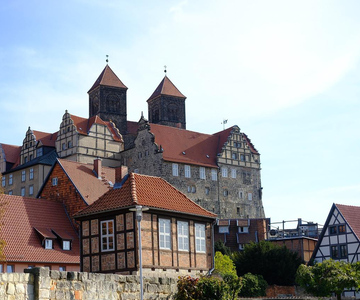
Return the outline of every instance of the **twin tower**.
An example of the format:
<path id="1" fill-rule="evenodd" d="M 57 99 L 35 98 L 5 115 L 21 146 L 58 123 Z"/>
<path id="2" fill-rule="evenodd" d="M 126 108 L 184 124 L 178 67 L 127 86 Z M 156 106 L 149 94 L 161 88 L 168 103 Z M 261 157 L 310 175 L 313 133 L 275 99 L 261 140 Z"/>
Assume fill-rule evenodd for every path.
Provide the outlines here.
<path id="1" fill-rule="evenodd" d="M 127 95 L 126 97 L 127 88 L 107 64 L 104 69 L 88 92 L 89 96 L 89 118 L 98 114 L 101 119 L 114 122 L 122 135 L 128 134 L 127 123 Z M 152 123 L 186 129 L 185 101 L 186 97 L 179 91 L 166 75 L 147 101 L 148 105 L 148 121 Z"/>

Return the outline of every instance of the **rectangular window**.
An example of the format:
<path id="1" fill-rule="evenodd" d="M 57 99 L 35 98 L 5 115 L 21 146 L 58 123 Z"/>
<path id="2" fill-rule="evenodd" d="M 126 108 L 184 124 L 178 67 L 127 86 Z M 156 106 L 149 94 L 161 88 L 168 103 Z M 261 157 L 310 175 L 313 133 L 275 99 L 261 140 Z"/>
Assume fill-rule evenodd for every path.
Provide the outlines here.
<path id="1" fill-rule="evenodd" d="M 344 225 L 340 225 L 339 224 L 338 229 L 339 234 L 347 233 L 346 232 L 346 226 Z"/>
<path id="2" fill-rule="evenodd" d="M 11 189 L 8 193 L 8 195 L 13 195 L 13 191 Z"/>
<path id="3" fill-rule="evenodd" d="M 171 249 L 171 237 L 170 224 L 170 220 L 168 219 L 159 219 L 159 245 L 160 249 Z"/>
<path id="4" fill-rule="evenodd" d="M 102 221 L 100 222 L 101 230 L 101 250 L 104 251 L 113 251 L 114 249 L 114 221 L 112 220 L 108 220 L 106 221 Z"/>
<path id="5" fill-rule="evenodd" d="M 243 161 L 245 161 L 245 155 L 241 154 L 240 156 L 240 160 Z"/>
<path id="6" fill-rule="evenodd" d="M 184 251 L 188 251 L 189 249 L 189 237 L 188 222 L 179 221 L 177 222 L 178 232 L 178 250 Z"/>
<path id="7" fill-rule="evenodd" d="M 227 189 L 224 189 L 223 192 L 224 197 L 227 197 L 229 193 Z"/>
<path id="8" fill-rule="evenodd" d="M 70 250 L 70 241 L 63 241 L 63 250 Z"/>
<path id="9" fill-rule="evenodd" d="M 72 148 L 72 141 L 68 141 L 67 146 L 68 144 L 68 148 Z"/>
<path id="10" fill-rule="evenodd" d="M 59 270 L 60 272 L 63 271 L 65 272 L 66 270 L 66 266 L 59 266 Z"/>
<path id="11" fill-rule="evenodd" d="M 13 183 L 13 174 L 10 174 L 9 177 L 9 185 L 12 185 Z"/>
<path id="12" fill-rule="evenodd" d="M 238 226 L 238 232 L 241 233 L 248 233 L 249 232 L 249 228 L 247 227 L 240 226 L 239 228 Z"/>
<path id="13" fill-rule="evenodd" d="M 231 171 L 231 176 L 232 178 L 236 178 L 237 173 L 236 170 L 237 169 L 232 168 Z"/>
<path id="14" fill-rule="evenodd" d="M 228 169 L 226 167 L 222 167 L 221 169 L 222 173 L 222 177 L 228 177 Z"/>
<path id="15" fill-rule="evenodd" d="M 175 176 L 179 176 L 178 169 L 178 164 L 174 163 L 172 165 L 172 175 Z"/>
<path id="16" fill-rule="evenodd" d="M 211 177 L 213 181 L 217 181 L 217 170 L 215 169 L 211 169 Z"/>
<path id="17" fill-rule="evenodd" d="M 33 185 L 30 185 L 29 188 L 29 194 L 30 196 L 34 194 L 34 189 Z"/>
<path id="18" fill-rule="evenodd" d="M 206 252 L 205 233 L 205 225 L 196 223 L 195 226 L 195 238 L 196 248 L 196 252 Z"/>
<path id="19" fill-rule="evenodd" d="M 347 245 L 340 245 L 340 257 L 342 258 L 346 258 L 348 253 L 347 252 Z"/>
<path id="20" fill-rule="evenodd" d="M 5 187 L 6 185 L 6 178 L 4 175 L 2 178 L 2 187 Z"/>
<path id="21" fill-rule="evenodd" d="M 206 179 L 205 171 L 205 167 L 200 167 L 200 179 Z"/>
<path id="22" fill-rule="evenodd" d="M 53 241 L 50 239 L 45 239 L 45 249 L 53 249 Z"/>
<path id="23" fill-rule="evenodd" d="M 29 157 L 25 156 L 24 161 L 24 163 L 27 163 L 28 162 L 28 158 Z"/>
<path id="24" fill-rule="evenodd" d="M 7 273 L 11 273 L 15 272 L 15 270 L 14 265 L 7 265 L 6 271 Z"/>
<path id="25" fill-rule="evenodd" d="M 29 180 L 32 180 L 34 177 L 34 169 L 32 168 L 30 168 L 29 173 Z"/>
<path id="26" fill-rule="evenodd" d="M 241 189 L 239 192 L 239 198 L 242 199 L 243 199 L 243 192 Z"/>
<path id="27" fill-rule="evenodd" d="M 33 156 L 34 155 L 30 154 L 30 161 L 33 160 Z"/>
<path id="28" fill-rule="evenodd" d="M 185 171 L 185 177 L 187 178 L 191 178 L 191 169 L 189 165 L 185 165 L 184 167 Z"/>
<path id="29" fill-rule="evenodd" d="M 3 273 L 4 271 L 4 265 L 2 264 L 0 264 L 0 273 Z"/>
<path id="30" fill-rule="evenodd" d="M 331 246 L 331 257 L 334 258 L 338 258 L 338 246 Z"/>
<path id="31" fill-rule="evenodd" d="M 138 152 L 138 158 L 141 159 L 142 157 L 142 152 Z"/>
<path id="32" fill-rule="evenodd" d="M 333 235 L 336 234 L 337 234 L 337 226 L 329 226 L 329 234 Z"/>
<path id="33" fill-rule="evenodd" d="M 55 177 L 53 178 L 52 179 L 52 186 L 57 186 L 58 184 L 58 179 L 59 178 Z"/>
<path id="34" fill-rule="evenodd" d="M 64 143 L 62 143 L 62 150 L 65 150 L 66 148 L 66 144 Z"/>
<path id="35" fill-rule="evenodd" d="M 219 226 L 219 233 L 229 233 L 229 226 Z"/>
<path id="36" fill-rule="evenodd" d="M 26 178 L 26 172 L 24 169 L 21 174 L 21 181 L 24 182 L 25 182 Z"/>
<path id="37" fill-rule="evenodd" d="M 42 148 L 38 148 L 36 151 L 36 156 L 39 157 L 43 155 L 43 148 L 41 147 Z"/>
<path id="38" fill-rule="evenodd" d="M 23 196 L 24 198 L 25 194 L 25 187 L 21 187 L 21 196 Z"/>
<path id="39" fill-rule="evenodd" d="M 251 202 L 252 198 L 252 193 L 248 193 L 248 200 L 250 200 Z"/>
<path id="40" fill-rule="evenodd" d="M 209 187 L 205 187 L 205 194 L 208 195 L 209 195 L 210 191 L 210 188 Z"/>
<path id="41" fill-rule="evenodd" d="M 236 152 L 232 152 L 232 159 L 237 160 L 238 158 L 238 153 Z"/>

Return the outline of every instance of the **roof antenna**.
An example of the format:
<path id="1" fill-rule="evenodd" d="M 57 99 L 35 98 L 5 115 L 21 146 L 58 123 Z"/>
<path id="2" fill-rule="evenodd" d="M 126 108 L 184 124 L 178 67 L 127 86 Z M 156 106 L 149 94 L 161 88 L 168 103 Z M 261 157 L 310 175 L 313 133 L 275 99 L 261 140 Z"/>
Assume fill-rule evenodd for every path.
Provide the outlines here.
<path id="1" fill-rule="evenodd" d="M 108 59 L 109 55 L 106 55 L 106 61 L 107 65 L 109 60 Z"/>
<path id="2" fill-rule="evenodd" d="M 167 69 L 166 71 L 167 66 L 165 64 L 164 67 L 164 72 L 166 77 Z"/>

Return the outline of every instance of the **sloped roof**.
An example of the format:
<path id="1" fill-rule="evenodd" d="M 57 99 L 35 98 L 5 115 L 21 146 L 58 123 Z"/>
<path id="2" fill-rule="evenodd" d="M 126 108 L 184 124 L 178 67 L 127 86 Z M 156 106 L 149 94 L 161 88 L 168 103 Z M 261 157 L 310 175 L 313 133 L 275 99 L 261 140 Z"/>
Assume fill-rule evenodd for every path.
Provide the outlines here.
<path id="1" fill-rule="evenodd" d="M 8 262 L 31 262 L 73 264 L 79 264 L 80 260 L 79 255 L 80 251 L 79 246 L 79 239 L 76 232 L 73 228 L 62 204 L 55 201 L 16 196 L 4 195 L 0 195 L 0 203 L 6 203 L 5 215 L 2 220 L 1 236 L 7 243 L 3 251 Z M 51 235 L 51 229 L 55 230 L 64 231 L 72 238 L 72 249 L 68 251 L 62 249 L 61 244 L 57 241 L 54 242 L 54 249 L 49 250 L 45 249 L 41 244 L 42 235 L 35 228 L 39 229 L 43 234 Z"/>
<path id="2" fill-rule="evenodd" d="M 94 89 L 99 86 L 108 86 L 122 88 L 128 89 L 127 88 L 108 65 L 106 65 L 104 69 L 88 92 L 88 93 L 92 91 Z"/>
<path id="3" fill-rule="evenodd" d="M 165 95 L 183 98 L 186 98 L 176 87 L 170 80 L 167 76 L 165 76 L 153 93 L 147 101 L 148 101 L 157 97 L 161 95 Z"/>
<path id="4" fill-rule="evenodd" d="M 348 224 L 352 229 L 360 241 L 360 207 L 358 206 L 345 205 L 339 204 L 335 204 L 335 205 L 347 222 Z"/>
<path id="5" fill-rule="evenodd" d="M 55 147 L 55 142 L 57 138 L 58 132 L 53 133 L 49 133 L 33 130 L 32 131 L 36 139 L 36 141 L 40 141 L 42 144 L 42 145 L 50 147 Z"/>
<path id="6" fill-rule="evenodd" d="M 72 119 L 77 130 L 80 134 L 87 135 L 90 129 L 93 125 L 94 124 L 99 124 L 107 126 L 112 135 L 114 140 L 117 141 L 123 141 L 122 137 L 119 131 L 112 122 L 106 121 L 104 121 L 97 115 L 90 118 L 89 119 L 73 115 L 70 114 L 71 119 Z"/>
<path id="7" fill-rule="evenodd" d="M 95 214 L 103 212 L 111 211 L 136 205 L 140 205 L 151 208 L 158 209 L 187 214 L 195 215 L 204 217 L 215 218 L 216 215 L 204 209 L 191 200 L 162 178 L 132 173 L 131 173 L 124 178 L 121 186 L 115 187 L 106 193 L 90 206 L 76 214 L 75 217 L 78 217 Z"/>
<path id="8" fill-rule="evenodd" d="M 3 149 L 5 156 L 5 158 L 6 162 L 13 163 L 15 163 L 19 157 L 20 155 L 21 150 L 21 146 L 10 145 L 6 144 L 0 143 L 0 147 Z"/>
<path id="9" fill-rule="evenodd" d="M 94 165 L 92 164 L 88 164 L 71 161 L 63 159 L 57 159 L 58 162 L 62 168 L 79 192 L 88 205 L 92 204 L 94 202 L 101 196 L 109 190 L 110 186 L 110 181 L 113 185 L 115 182 L 115 170 L 116 169 L 102 166 L 102 174 L 99 175 L 103 178 L 98 179 L 94 172 L 93 173 Z"/>

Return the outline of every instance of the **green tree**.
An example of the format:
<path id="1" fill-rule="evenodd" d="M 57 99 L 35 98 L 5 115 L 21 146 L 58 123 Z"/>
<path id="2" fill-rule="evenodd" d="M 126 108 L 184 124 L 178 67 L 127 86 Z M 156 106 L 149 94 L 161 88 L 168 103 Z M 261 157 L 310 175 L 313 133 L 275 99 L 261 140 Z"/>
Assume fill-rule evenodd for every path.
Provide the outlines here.
<path id="1" fill-rule="evenodd" d="M 220 252 L 224 255 L 226 255 L 231 256 L 231 252 L 230 248 L 225 245 L 223 241 L 219 240 L 220 241 L 216 241 L 214 245 L 215 252 Z"/>
<path id="2" fill-rule="evenodd" d="M 266 296 L 266 289 L 268 285 L 267 283 L 261 275 L 254 275 L 250 273 L 246 273 L 242 278 L 242 287 L 239 295 L 242 297 L 259 297 Z"/>
<path id="3" fill-rule="evenodd" d="M 322 297 L 330 296 L 333 292 L 336 295 L 338 300 L 340 300 L 342 292 L 346 289 L 353 289 L 360 290 L 360 262 L 353 264 L 342 261 L 336 261 L 329 259 L 331 260 L 326 260 L 321 263 L 317 263 L 313 266 L 300 265 L 297 271 L 296 278 L 297 283 L 305 289 L 309 293 L 315 296 Z"/>
<path id="4" fill-rule="evenodd" d="M 261 241 L 258 243 L 251 243 L 245 246 L 244 250 L 241 252 L 237 252 L 233 253 L 232 258 L 236 267 L 238 276 L 242 276 L 248 273 L 258 275 L 262 275 L 266 282 L 271 285 L 275 284 L 287 286 L 294 285 L 295 281 L 295 275 L 298 268 L 302 261 L 298 254 L 289 250 L 284 246 L 279 246 L 268 241 Z"/>
<path id="5" fill-rule="evenodd" d="M 216 252 L 215 255 L 215 268 L 214 273 L 222 276 L 227 274 L 236 275 L 236 269 L 234 263 L 230 257 L 226 255 L 224 255 L 220 252 Z"/>

